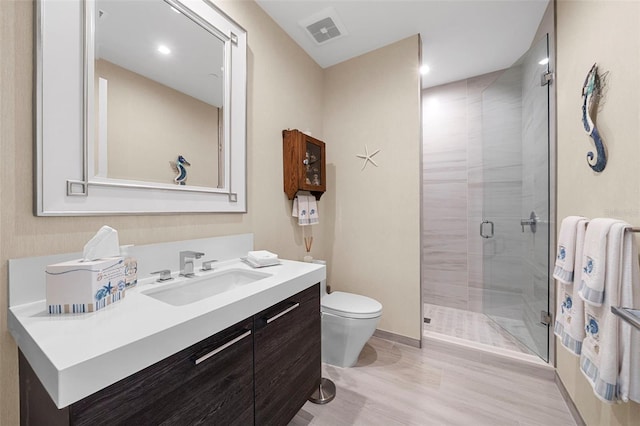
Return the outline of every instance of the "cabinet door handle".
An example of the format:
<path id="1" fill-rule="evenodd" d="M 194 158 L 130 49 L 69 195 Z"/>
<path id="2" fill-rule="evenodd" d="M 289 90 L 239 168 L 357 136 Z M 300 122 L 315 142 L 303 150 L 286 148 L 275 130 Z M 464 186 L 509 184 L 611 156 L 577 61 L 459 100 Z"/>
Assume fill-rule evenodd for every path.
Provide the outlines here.
<path id="1" fill-rule="evenodd" d="M 266 319 L 266 323 L 268 324 L 292 311 L 300 306 L 300 303 L 295 303 L 295 304 L 291 306 L 277 314 L 271 317 Z"/>
<path id="2" fill-rule="evenodd" d="M 222 345 L 210 352 L 198 358 L 194 362 L 196 366 L 201 363 L 231 346 L 252 334 L 252 330 L 249 330 L 237 337 L 226 343 Z"/>

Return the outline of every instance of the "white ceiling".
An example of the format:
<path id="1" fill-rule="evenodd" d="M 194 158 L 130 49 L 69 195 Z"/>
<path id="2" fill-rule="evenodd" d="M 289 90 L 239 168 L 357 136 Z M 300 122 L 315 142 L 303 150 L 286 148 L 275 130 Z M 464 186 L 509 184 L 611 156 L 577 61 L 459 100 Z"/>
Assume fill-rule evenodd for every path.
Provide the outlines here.
<path id="1" fill-rule="evenodd" d="M 422 38 L 422 62 L 430 67 L 430 72 L 422 78 L 423 87 L 430 87 L 506 68 L 514 62 L 529 48 L 549 0 L 346 0 L 333 1 L 313 0 L 255 0 L 321 67 L 325 68 L 419 33 Z M 326 11 L 333 11 L 344 26 L 348 34 L 318 46 L 300 23 Z"/>
<path id="2" fill-rule="evenodd" d="M 224 43 L 201 26 L 196 24 L 184 14 L 163 1 L 142 1 L 98 0 L 96 4 L 95 47 L 95 59 L 101 58 L 214 106 L 219 107 L 223 105 L 223 84 L 224 80 L 223 63 Z M 166 55 L 161 54 L 156 50 L 160 44 L 167 46 L 172 51 Z"/>

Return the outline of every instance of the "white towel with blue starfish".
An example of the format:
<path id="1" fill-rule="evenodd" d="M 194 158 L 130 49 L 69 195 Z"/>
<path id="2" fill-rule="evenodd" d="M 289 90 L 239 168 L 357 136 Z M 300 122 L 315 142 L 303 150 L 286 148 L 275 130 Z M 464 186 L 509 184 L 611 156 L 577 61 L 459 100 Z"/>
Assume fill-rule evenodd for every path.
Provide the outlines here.
<path id="1" fill-rule="evenodd" d="M 619 248 L 615 249 L 608 244 L 608 240 L 611 236 L 610 231 L 614 224 L 620 224 L 629 225 L 622 221 L 608 218 L 597 218 L 590 221 L 587 228 L 583 253 L 582 258 L 582 270 L 579 294 L 586 303 L 594 306 L 598 306 L 602 305 L 604 298 L 606 271 L 608 266 L 619 264 L 621 260 Z"/>
<path id="2" fill-rule="evenodd" d="M 564 273 L 569 271 L 573 276 L 573 270 L 577 271 L 577 277 L 576 282 L 566 283 L 557 277 L 554 271 L 554 277 L 559 280 L 556 285 L 556 318 L 554 326 L 554 334 L 558 336 L 563 346 L 576 355 L 580 355 L 585 334 L 584 319 L 584 303 L 577 291 L 580 280 L 581 260 L 588 219 L 580 217 L 577 221 L 564 219 L 561 227 L 570 226 L 574 229 L 570 234 L 574 236 L 568 240 L 565 232 L 564 247 L 568 248 L 565 252 L 572 250 L 571 257 L 575 265 L 570 266 L 563 262 L 562 267 L 562 275 L 565 279 L 568 275 Z M 561 244 L 559 237 L 558 252 L 558 258 L 561 252 L 560 248 Z"/>
<path id="3" fill-rule="evenodd" d="M 576 238 L 578 223 L 582 222 L 583 229 L 586 222 L 586 218 L 581 216 L 568 216 L 563 219 L 561 225 L 558 238 L 556 259 L 553 277 L 565 284 L 573 284 L 574 280 L 574 271 L 580 271 L 580 263 L 579 261 L 576 269 L 576 252 L 578 248 L 576 244 Z M 577 259 L 580 260 L 580 256 Z"/>
<path id="4" fill-rule="evenodd" d="M 625 230 L 629 225 L 624 222 L 618 221 L 610 225 L 605 243 L 607 259 L 606 266 L 601 267 L 604 280 L 603 299 L 600 305 L 590 304 L 585 304 L 585 326 L 586 336 L 583 342 L 580 360 L 580 369 L 593 387 L 595 395 L 601 400 L 608 403 L 613 403 L 622 399 L 622 390 L 619 386 L 621 380 L 628 380 L 628 376 L 624 379 L 621 374 L 622 358 L 628 357 L 629 343 L 625 345 L 622 341 L 620 322 L 619 318 L 612 313 L 610 308 L 619 304 L 622 273 L 622 253 Z"/>

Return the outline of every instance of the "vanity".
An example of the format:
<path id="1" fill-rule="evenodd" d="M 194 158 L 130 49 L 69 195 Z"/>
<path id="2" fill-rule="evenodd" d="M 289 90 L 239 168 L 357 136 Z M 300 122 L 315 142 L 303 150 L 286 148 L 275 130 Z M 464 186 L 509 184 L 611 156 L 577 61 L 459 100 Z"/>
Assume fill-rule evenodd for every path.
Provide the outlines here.
<path id="1" fill-rule="evenodd" d="M 44 289 L 43 266 L 62 257 L 75 258 L 78 254 L 10 260 L 10 290 L 9 329 L 20 350 L 21 424 L 75 425 L 94 424 L 287 424 L 317 387 L 321 376 L 320 299 L 319 282 L 327 276 L 323 265 L 283 260 L 277 265 L 255 270 L 241 260 L 253 243 L 251 234 L 134 247 L 129 250 L 139 260 L 139 285 L 127 291 L 124 299 L 96 312 L 83 314 L 48 315 L 43 299 L 36 300 Z M 219 274 L 262 274 L 252 281 L 190 303 L 164 301 L 153 296 L 164 287 L 179 289 L 186 278 L 175 277 L 171 282 L 157 283 L 150 270 L 175 258 L 168 267 L 176 272 L 177 250 L 194 249 L 219 258 L 212 271 L 197 271 L 198 279 L 206 280 Z"/>

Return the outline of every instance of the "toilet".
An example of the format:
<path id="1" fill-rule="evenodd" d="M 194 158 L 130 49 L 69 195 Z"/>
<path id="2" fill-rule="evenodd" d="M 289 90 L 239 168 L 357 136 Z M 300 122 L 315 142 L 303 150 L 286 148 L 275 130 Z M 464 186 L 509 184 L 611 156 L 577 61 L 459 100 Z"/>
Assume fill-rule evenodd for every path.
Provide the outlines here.
<path id="1" fill-rule="evenodd" d="M 382 311 L 382 305 L 374 299 L 360 295 L 337 291 L 327 294 L 326 289 L 326 281 L 322 280 L 321 284 L 322 362 L 341 367 L 351 367 L 356 364 L 359 354 L 366 343 L 373 334 L 379 321 Z"/>

